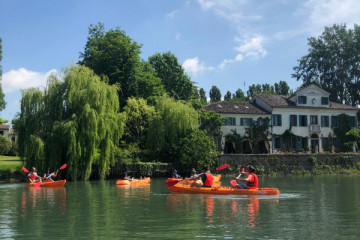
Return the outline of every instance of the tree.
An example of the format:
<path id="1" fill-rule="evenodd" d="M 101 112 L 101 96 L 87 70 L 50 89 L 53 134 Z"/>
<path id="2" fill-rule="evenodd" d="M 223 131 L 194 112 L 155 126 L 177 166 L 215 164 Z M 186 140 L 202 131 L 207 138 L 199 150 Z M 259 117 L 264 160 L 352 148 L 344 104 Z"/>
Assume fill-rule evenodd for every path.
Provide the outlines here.
<path id="1" fill-rule="evenodd" d="M 360 132 L 360 129 L 356 128 L 353 128 L 345 134 L 346 136 L 347 141 L 351 143 L 352 147 L 353 153 L 356 153 L 356 149 L 359 149 Z"/>
<path id="2" fill-rule="evenodd" d="M 96 165 L 99 176 L 103 179 L 111 164 L 112 166 L 115 162 L 114 154 L 124 130 L 126 115 L 118 112 L 119 106 L 116 86 L 110 86 L 103 81 L 89 68 L 82 66 L 71 66 L 65 70 L 63 79 L 59 79 L 54 75 L 49 78 L 47 88 L 43 91 L 35 89 L 22 90 L 21 111 L 18 117 L 14 122 L 14 128 L 18 131 L 19 155 L 26 158 L 27 167 L 36 166 L 42 171 L 46 167 L 56 168 L 66 162 L 68 166 L 66 173 L 70 179 L 77 179 L 88 180 L 92 170 L 92 166 Z"/>
<path id="3" fill-rule="evenodd" d="M 326 27 L 324 31 L 318 38 L 312 37 L 308 39 L 309 50 L 307 54 L 298 60 L 298 65 L 293 68 L 295 72 L 291 75 L 298 80 L 302 80 L 307 85 L 315 81 L 319 82 L 321 88 L 322 88 L 330 93 L 330 100 L 335 102 L 348 104 L 354 106 L 359 104 L 360 96 L 360 55 L 358 54 L 360 50 L 360 27 L 355 24 L 353 29 L 347 29 L 345 24 L 339 25 L 336 24 L 331 27 Z"/>
<path id="4" fill-rule="evenodd" d="M 141 98 L 139 99 L 129 98 L 125 107 L 124 108 L 124 112 L 126 113 L 127 119 L 124 134 L 124 138 L 128 140 L 128 142 L 132 142 L 136 143 L 139 148 L 144 148 L 145 144 L 145 139 L 147 132 L 149 129 L 149 125 L 152 120 L 155 113 L 154 107 L 148 106 L 145 100 Z"/>
<path id="5" fill-rule="evenodd" d="M 262 93 L 262 88 L 260 84 L 253 84 L 251 85 L 250 85 L 248 90 L 247 92 L 247 96 L 250 97 L 254 96 L 255 94 Z"/>
<path id="6" fill-rule="evenodd" d="M 0 155 L 7 155 L 9 152 L 12 146 L 12 144 L 11 140 L 1 135 L 0 136 Z"/>
<path id="7" fill-rule="evenodd" d="M 5 96 L 2 89 L 2 65 L 0 64 L 0 112 L 6 107 L 6 103 L 4 99 Z M 2 40 L 0 37 L 0 61 L 1 63 L 2 57 Z M 4 123 L 4 121 L 5 121 L 6 124 L 7 120 L 0 119 L 0 124 Z"/>
<path id="8" fill-rule="evenodd" d="M 200 130 L 204 130 L 207 134 L 209 136 L 216 137 L 220 135 L 220 129 L 223 124 L 224 124 L 224 120 L 225 119 L 221 118 L 220 114 L 216 113 L 212 111 L 206 111 L 202 110 L 204 111 L 200 111 L 200 123 L 199 128 Z"/>
<path id="9" fill-rule="evenodd" d="M 157 75 L 162 81 L 164 85 L 166 91 L 169 95 L 177 100 L 189 100 L 193 97 L 195 88 L 189 76 L 185 74 L 184 68 L 180 65 L 176 56 L 170 52 L 166 52 L 161 54 L 157 53 L 149 57 L 148 60 Z"/>
<path id="10" fill-rule="evenodd" d="M 200 168 L 204 165 L 208 165 L 209 167 L 215 164 L 218 155 L 215 149 L 215 145 L 213 139 L 206 135 L 205 131 L 196 130 L 181 140 L 180 145 L 181 150 L 179 156 L 180 163 L 185 166 L 190 167 Z"/>
<path id="11" fill-rule="evenodd" d="M 233 98 L 239 99 L 243 99 L 245 96 L 243 91 L 242 91 L 239 87 L 235 93 L 235 95 L 233 95 Z"/>
<path id="12" fill-rule="evenodd" d="M 108 79 L 108 83 L 111 85 L 115 85 L 119 86 L 118 90 L 120 105 L 124 106 L 128 97 L 137 96 L 138 94 L 138 84 L 137 78 L 140 65 L 140 60 L 141 46 L 136 42 L 126 35 L 126 33 L 118 28 L 109 30 L 105 33 L 104 26 L 101 22 L 96 25 L 90 25 L 89 30 L 89 36 L 83 53 L 80 53 L 80 59 L 79 63 L 92 69 L 98 76 L 106 75 Z"/>
<path id="13" fill-rule="evenodd" d="M 178 160 L 178 150 L 181 139 L 187 136 L 197 128 L 198 122 L 198 113 L 191 107 L 190 103 L 185 104 L 180 101 L 175 100 L 166 96 L 164 96 L 158 100 L 155 107 L 156 113 L 151 123 L 147 137 L 147 149 L 151 150 L 157 153 L 168 162 L 170 162 Z"/>
<path id="14" fill-rule="evenodd" d="M 278 82 L 280 83 L 275 83 L 274 85 L 276 94 L 281 95 L 285 95 L 285 96 L 290 94 L 290 88 L 287 83 L 288 82 L 282 81 Z"/>
<path id="15" fill-rule="evenodd" d="M 231 101 L 231 93 L 232 92 L 228 91 L 227 92 L 224 96 L 224 101 Z"/>
<path id="16" fill-rule="evenodd" d="M 255 121 L 251 123 L 249 127 L 245 129 L 245 136 L 244 138 L 249 140 L 252 146 L 252 149 L 254 153 L 259 153 L 259 141 L 263 140 L 264 142 L 268 143 L 270 134 L 268 125 L 269 123 L 269 118 L 259 118 L 258 121 Z"/>
<path id="17" fill-rule="evenodd" d="M 207 102 L 206 94 L 204 89 L 202 88 L 200 88 L 199 93 L 200 100 L 202 104 L 206 104 Z"/>
<path id="18" fill-rule="evenodd" d="M 213 87 L 211 88 L 209 93 L 210 97 L 210 102 L 219 102 L 221 99 L 221 93 L 219 89 L 215 86 L 211 86 Z"/>

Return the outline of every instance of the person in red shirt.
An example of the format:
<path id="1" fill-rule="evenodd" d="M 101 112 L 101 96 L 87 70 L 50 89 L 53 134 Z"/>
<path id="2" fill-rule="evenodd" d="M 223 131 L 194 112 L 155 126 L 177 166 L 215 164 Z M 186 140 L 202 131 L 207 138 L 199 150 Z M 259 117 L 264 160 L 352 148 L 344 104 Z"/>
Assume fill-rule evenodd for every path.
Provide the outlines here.
<path id="1" fill-rule="evenodd" d="M 248 165 L 246 168 L 246 172 L 242 172 L 241 174 L 244 174 L 248 176 L 246 178 L 242 178 L 238 177 L 235 179 L 241 181 L 246 181 L 247 184 L 246 185 L 242 184 L 237 184 L 239 185 L 235 186 L 236 188 L 247 189 L 257 189 L 258 187 L 258 178 L 256 174 L 254 173 L 256 170 L 252 165 Z"/>

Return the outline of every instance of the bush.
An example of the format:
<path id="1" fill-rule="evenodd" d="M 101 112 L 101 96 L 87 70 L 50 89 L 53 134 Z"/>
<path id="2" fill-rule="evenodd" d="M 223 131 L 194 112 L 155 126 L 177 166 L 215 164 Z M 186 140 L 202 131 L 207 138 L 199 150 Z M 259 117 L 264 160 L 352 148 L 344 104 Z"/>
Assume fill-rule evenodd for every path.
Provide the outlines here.
<path id="1" fill-rule="evenodd" d="M 12 141 L 7 138 L 1 135 L 0 136 L 0 155 L 7 155 L 9 152 L 12 146 Z"/>

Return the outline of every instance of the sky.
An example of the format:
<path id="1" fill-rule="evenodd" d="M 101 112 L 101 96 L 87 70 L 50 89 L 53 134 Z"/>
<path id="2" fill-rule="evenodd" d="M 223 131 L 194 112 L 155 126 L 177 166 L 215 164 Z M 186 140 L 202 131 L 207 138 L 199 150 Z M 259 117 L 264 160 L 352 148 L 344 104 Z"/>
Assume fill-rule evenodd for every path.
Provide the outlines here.
<path id="1" fill-rule="evenodd" d="M 0 38 L 2 38 L 3 58 L 0 63 L 3 68 L 2 86 L 7 104 L 6 109 L 0 112 L 0 116 L 11 121 L 20 110 L 21 90 L 33 87 L 45 88 L 47 76 L 54 72 L 60 74 L 64 68 L 79 61 L 79 53 L 83 51 L 87 40 L 89 24 L 104 23 L 106 31 L 118 27 L 135 41 L 142 45 L 141 58 L 147 60 L 150 55 L 169 51 L 175 54 L 187 73 L 199 88 L 203 88 L 207 95 L 213 85 L 217 86 L 223 96 L 228 91 L 234 93 L 239 87 L 245 92 L 251 84 L 273 84 L 283 79 L 294 90 L 302 83 L 291 78 L 293 67 L 298 64 L 298 59 L 307 54 L 308 48 L 307 41 L 308 37 L 317 37 L 323 32 L 325 27 L 335 24 L 347 24 L 348 28 L 360 23 L 360 5 L 357 0 L 216 0 L 65 0 L 58 1 L 54 0 L 0 0 Z"/>

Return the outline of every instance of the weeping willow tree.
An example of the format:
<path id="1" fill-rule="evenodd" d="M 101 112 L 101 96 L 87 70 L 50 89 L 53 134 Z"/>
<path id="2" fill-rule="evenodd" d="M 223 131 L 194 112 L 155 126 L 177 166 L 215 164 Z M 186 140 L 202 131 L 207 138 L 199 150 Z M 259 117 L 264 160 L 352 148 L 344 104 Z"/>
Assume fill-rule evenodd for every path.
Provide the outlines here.
<path id="1" fill-rule="evenodd" d="M 65 70 L 63 79 L 58 79 L 55 75 L 49 78 L 47 87 L 44 92 L 37 89 L 30 89 L 22 92 L 21 111 L 18 119 L 14 122 L 19 135 L 19 152 L 22 157 L 26 157 L 28 167 L 35 165 L 44 170 L 45 167 L 57 168 L 64 163 L 68 164 L 67 174 L 70 179 L 89 180 L 93 164 L 97 166 L 99 177 L 104 178 L 109 167 L 115 163 L 114 152 L 123 133 L 126 119 L 126 114 L 118 112 L 119 106 L 116 86 L 110 86 L 103 81 L 91 70 L 83 66 L 71 66 Z"/>
<path id="2" fill-rule="evenodd" d="M 198 122 L 198 114 L 194 108 L 189 104 L 185 104 L 180 101 L 176 101 L 168 96 L 164 96 L 158 100 L 155 107 L 156 111 L 150 125 L 147 137 L 147 148 L 159 153 L 167 162 L 176 161 L 178 157 L 178 147 L 181 140 L 193 132 L 197 128 Z"/>

